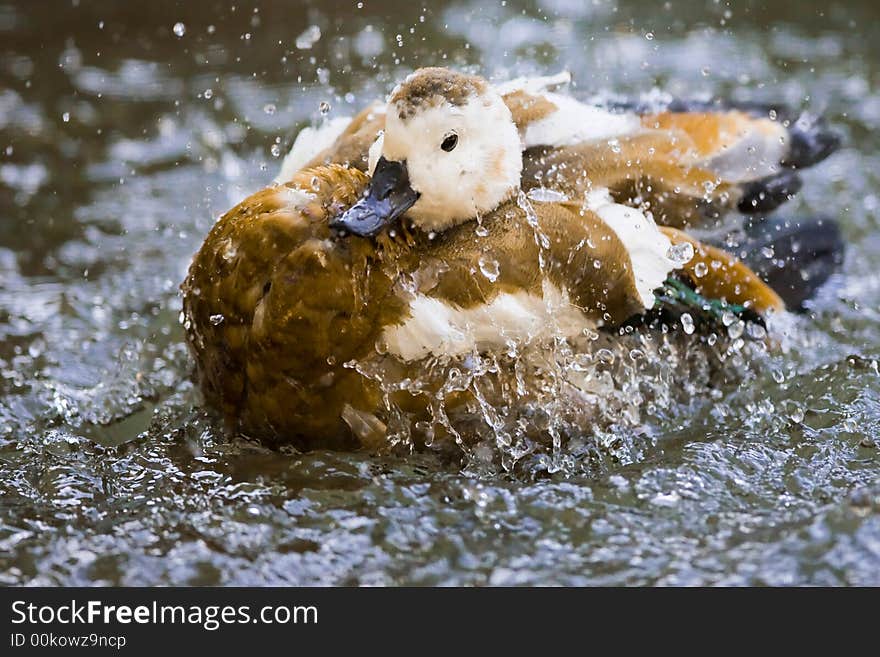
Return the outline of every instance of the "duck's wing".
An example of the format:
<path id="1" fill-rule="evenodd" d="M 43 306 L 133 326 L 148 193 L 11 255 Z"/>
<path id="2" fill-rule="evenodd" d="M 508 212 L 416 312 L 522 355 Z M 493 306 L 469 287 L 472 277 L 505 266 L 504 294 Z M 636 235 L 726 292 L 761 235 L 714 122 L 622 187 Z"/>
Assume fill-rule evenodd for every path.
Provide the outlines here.
<path id="1" fill-rule="evenodd" d="M 540 224 L 553 263 L 562 269 L 561 281 L 573 292 L 575 299 L 595 293 L 595 281 L 603 282 L 621 261 L 635 289 L 626 286 L 624 296 L 632 299 L 633 314 L 640 314 L 655 307 L 670 276 L 690 282 L 692 289 L 701 296 L 728 306 L 743 307 L 758 315 L 785 309 L 786 305 L 782 297 L 745 262 L 726 250 L 700 241 L 678 229 L 656 225 L 652 219 L 640 210 L 614 202 L 607 190 L 588 192 L 585 204 L 536 204 L 537 216 L 544 218 Z M 597 243 L 610 245 L 617 243 L 621 247 L 598 260 L 590 258 L 603 249 L 596 249 Z M 626 304 L 612 302 L 614 297 L 604 292 L 605 298 L 593 299 L 608 307 L 628 308 Z M 604 318 L 612 325 L 620 323 L 622 315 L 618 311 Z M 687 254 L 679 247 L 688 245 Z M 609 261 L 611 265 L 608 271 L 603 271 Z M 580 289 L 587 280 L 586 289 Z"/>
<path id="2" fill-rule="evenodd" d="M 535 94 L 515 93 L 510 104 L 526 147 L 522 185 L 526 188 L 544 184 L 578 194 L 597 186 L 609 188 L 618 201 L 647 205 L 662 223 L 680 226 L 694 225 L 734 207 L 745 213 L 768 212 L 787 200 L 801 188 L 796 170 L 820 162 L 838 147 L 840 139 L 821 119 L 804 114 L 791 120 L 782 108 L 735 107 L 712 104 L 671 103 L 665 106 L 601 107 L 582 103 L 568 96 L 552 93 Z"/>
<path id="3" fill-rule="evenodd" d="M 496 302 L 500 312 L 487 318 L 505 317 L 517 307 L 524 308 L 522 320 L 510 320 L 511 330 L 534 323 L 528 318 L 535 306 L 532 298 L 556 300 L 561 293 L 593 324 L 619 324 L 630 316 L 653 306 L 655 291 L 674 268 L 674 262 L 667 256 L 672 243 L 650 219 L 636 209 L 613 203 L 610 198 L 593 198 L 588 209 L 577 203 L 540 202 L 521 197 L 502 206 L 484 218 L 480 226 L 465 224 L 443 232 L 423 247 L 423 265 L 414 275 L 420 293 L 453 309 L 466 310 L 483 308 Z M 510 299 L 497 301 L 506 294 Z"/>
<path id="4" fill-rule="evenodd" d="M 366 175 L 354 169 L 335 166 L 300 171 L 290 183 L 267 188 L 245 199 L 216 223 L 193 260 L 182 287 L 185 334 L 197 365 L 198 380 L 209 404 L 222 410 L 229 428 L 301 446 L 345 446 L 351 435 L 342 415 L 347 404 L 355 408 L 371 408 L 377 400 L 365 380 L 343 364 L 371 347 L 381 318 L 374 314 L 390 312 L 385 290 L 382 303 L 368 303 L 374 290 L 367 285 L 391 284 L 380 275 L 366 276 L 363 253 L 374 249 L 368 240 L 352 240 L 345 249 L 337 248 L 327 225 L 327 218 L 358 200 L 367 182 Z"/>
<path id="5" fill-rule="evenodd" d="M 476 350 L 507 349 L 510 343 L 563 334 L 574 338 L 590 328 L 661 322 L 671 325 L 686 311 L 694 323 L 716 330 L 735 315 L 759 322 L 767 312 L 784 309 L 784 302 L 750 267 L 727 251 L 702 243 L 677 229 L 658 227 L 639 210 L 615 203 L 606 192 L 590 198 L 587 204 L 518 200 L 486 217 L 477 235 L 474 226 L 460 226 L 436 237 L 424 250 L 420 266 L 412 275 L 414 286 L 409 309 L 401 318 L 401 322 L 384 333 L 383 341 L 391 353 L 408 362 L 429 356 L 457 356 Z M 692 256 L 675 256 L 676 246 L 687 245 Z"/>
<path id="6" fill-rule="evenodd" d="M 573 200 L 583 198 L 585 194 L 607 190 L 616 202 L 650 211 L 659 224 L 682 227 L 698 225 L 732 206 L 740 193 L 737 185 L 719 181 L 717 174 L 695 166 L 683 166 L 678 161 L 677 144 L 660 133 L 640 132 L 610 140 L 595 140 L 564 147 L 534 147 L 525 152 L 522 185 L 527 190 L 537 187 L 546 187 L 563 192 Z"/>

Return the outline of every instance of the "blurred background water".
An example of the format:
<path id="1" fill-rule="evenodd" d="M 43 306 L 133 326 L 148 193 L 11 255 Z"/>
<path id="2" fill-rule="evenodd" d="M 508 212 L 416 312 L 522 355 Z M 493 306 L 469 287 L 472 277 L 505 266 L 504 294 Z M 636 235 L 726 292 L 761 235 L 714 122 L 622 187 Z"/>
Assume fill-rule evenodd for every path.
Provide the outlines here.
<path id="1" fill-rule="evenodd" d="M 453 3 L 220 1 L 125 3 L 108 0 L 41 2 L 0 2 L 0 584 L 880 584 L 880 278 L 878 129 L 880 125 L 880 11 L 876 3 L 556 0 Z M 325 102 L 331 117 L 352 114 L 418 65 L 466 66 L 498 78 L 571 69 L 579 95 L 634 96 L 655 88 L 678 96 L 779 101 L 825 113 L 846 138 L 846 147 L 806 175 L 804 192 L 783 210 L 791 215 L 829 214 L 840 221 L 850 246 L 845 265 L 815 302 L 812 316 L 791 322 L 783 351 L 737 385 L 655 423 L 647 447 L 589 477 L 570 473 L 477 476 L 431 454 L 379 457 L 353 454 L 274 452 L 224 436 L 200 406 L 180 326 L 178 288 L 193 253 L 218 215 L 271 180 L 297 129 L 319 120 Z"/>

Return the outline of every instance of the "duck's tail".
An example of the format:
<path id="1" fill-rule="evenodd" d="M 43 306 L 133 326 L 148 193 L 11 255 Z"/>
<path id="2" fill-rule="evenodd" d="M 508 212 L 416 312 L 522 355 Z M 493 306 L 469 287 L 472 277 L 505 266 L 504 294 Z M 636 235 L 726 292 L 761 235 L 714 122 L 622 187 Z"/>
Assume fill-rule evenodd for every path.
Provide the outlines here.
<path id="1" fill-rule="evenodd" d="M 661 228 L 674 244 L 689 243 L 694 247 L 694 256 L 689 263 L 672 273 L 655 293 L 656 303 L 651 310 L 630 320 L 627 324 L 682 329 L 686 332 L 708 333 L 727 330 L 739 318 L 745 328 L 752 324 L 764 327 L 763 317 L 767 311 L 785 309 L 797 312 L 805 310 L 808 302 L 843 262 L 844 244 L 838 224 L 828 217 L 805 220 L 770 219 L 751 226 L 745 234 L 724 244 L 726 250 L 697 241 L 681 231 L 669 228 Z M 746 335 L 759 338 L 763 332 L 750 330 Z"/>
<path id="2" fill-rule="evenodd" d="M 784 127 L 787 133 L 785 154 L 779 163 L 783 166 L 792 169 L 803 169 L 819 163 L 839 148 L 841 144 L 841 136 L 829 127 L 825 118 L 806 111 L 800 112 L 786 105 L 749 102 L 738 102 L 726 100 L 698 101 L 672 100 L 666 107 L 666 111 L 675 114 L 709 113 L 722 116 L 732 112 L 740 112 L 755 120 L 769 119 Z"/>
<path id="3" fill-rule="evenodd" d="M 732 110 L 746 112 L 753 121 L 760 121 L 769 116 L 773 116 L 775 121 L 785 127 L 785 151 L 779 163 L 781 170 L 768 176 L 743 183 L 741 196 L 737 205 L 738 210 L 747 214 L 765 213 L 772 211 L 794 196 L 803 186 L 798 172 L 821 162 L 838 149 L 842 141 L 840 135 L 829 127 L 825 118 L 804 111 L 798 115 L 788 107 L 751 104 L 744 104 Z"/>
<path id="4" fill-rule="evenodd" d="M 738 210 L 746 214 L 770 212 L 794 196 L 803 186 L 798 171 L 819 163 L 840 147 L 842 137 L 829 126 L 824 118 L 805 111 L 800 112 L 782 105 L 720 101 L 695 101 L 675 100 L 660 102 L 654 100 L 647 103 L 616 103 L 614 107 L 639 114 L 644 128 L 681 135 L 689 147 L 688 153 L 697 157 L 690 164 L 715 175 L 723 191 L 734 190 L 733 199 Z"/>

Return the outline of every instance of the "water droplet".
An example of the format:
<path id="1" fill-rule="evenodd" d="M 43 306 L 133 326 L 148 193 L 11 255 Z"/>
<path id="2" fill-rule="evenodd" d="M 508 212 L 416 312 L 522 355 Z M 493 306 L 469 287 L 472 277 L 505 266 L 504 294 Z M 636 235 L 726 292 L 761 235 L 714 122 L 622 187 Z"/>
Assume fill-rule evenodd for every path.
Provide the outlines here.
<path id="1" fill-rule="evenodd" d="M 694 267 L 694 274 L 699 278 L 704 277 L 708 272 L 708 267 L 705 262 L 700 262 L 696 263 Z"/>
<path id="2" fill-rule="evenodd" d="M 222 256 L 225 261 L 230 262 L 237 257 L 237 248 L 233 243 L 231 239 L 227 239 L 223 244 L 220 250 L 221 258 Z"/>
<path id="3" fill-rule="evenodd" d="M 741 320 L 737 320 L 728 327 L 728 334 L 730 338 L 735 340 L 740 338 L 743 334 L 745 327 L 745 323 Z"/>
<path id="4" fill-rule="evenodd" d="M 693 319 L 689 313 L 683 313 L 680 318 L 683 330 L 686 334 L 690 335 L 694 333 L 695 329 L 695 325 Z"/>
<path id="5" fill-rule="evenodd" d="M 598 361 L 606 364 L 610 364 L 614 362 L 615 358 L 614 354 L 610 350 L 606 348 L 598 349 L 595 356 Z"/>
<path id="6" fill-rule="evenodd" d="M 537 187 L 528 191 L 527 195 L 529 199 L 538 202 L 566 202 L 570 199 L 567 195 L 558 191 L 542 187 Z"/>
<path id="7" fill-rule="evenodd" d="M 63 122 L 68 123 L 70 120 L 70 114 L 69 112 L 65 112 L 62 114 L 62 118 Z"/>
<path id="8" fill-rule="evenodd" d="M 276 157 L 276 158 L 280 156 L 281 152 L 281 148 L 279 144 L 275 143 L 270 147 L 271 156 Z"/>
<path id="9" fill-rule="evenodd" d="M 181 22 L 176 22 L 173 27 L 173 33 L 179 38 L 184 36 L 186 32 L 186 28 L 185 24 Z"/>
<path id="10" fill-rule="evenodd" d="M 653 505 L 664 507 L 674 507 L 681 501 L 681 497 L 675 490 L 667 494 L 663 493 L 657 493 L 650 501 Z"/>
<path id="11" fill-rule="evenodd" d="M 314 44 L 321 38 L 321 29 L 316 25 L 311 25 L 298 36 L 295 42 L 296 48 L 302 50 L 311 49 Z"/>
<path id="12" fill-rule="evenodd" d="M 212 325 L 217 326 L 221 324 L 226 318 L 221 314 L 215 314 L 210 316 L 209 320 Z"/>
<path id="13" fill-rule="evenodd" d="M 479 259 L 479 265 L 481 273 L 491 282 L 495 282 L 499 276 L 500 270 L 500 266 L 497 260 L 488 258 L 484 256 Z"/>
<path id="14" fill-rule="evenodd" d="M 675 268 L 678 268 L 689 262 L 694 257 L 694 249 L 692 244 L 688 242 L 684 242 L 672 245 L 667 252 L 667 257 L 673 264 Z"/>
<path id="15" fill-rule="evenodd" d="M 767 334 L 766 329 L 762 325 L 755 322 L 749 322 L 746 327 L 747 334 L 753 339 L 758 340 L 764 339 Z"/>
<path id="16" fill-rule="evenodd" d="M 650 41 L 654 39 L 654 33 L 649 31 L 645 35 L 646 40 L 648 40 Z"/>
<path id="17" fill-rule="evenodd" d="M 325 116 L 329 113 L 331 109 L 331 105 L 326 101 L 322 101 L 319 105 L 319 110 L 320 114 Z"/>
<path id="18" fill-rule="evenodd" d="M 214 92 L 211 88 L 207 88 L 203 93 L 203 95 L 205 99 L 209 100 L 214 97 L 213 96 Z"/>
<path id="19" fill-rule="evenodd" d="M 802 408 L 796 404 L 792 404 L 791 410 L 789 412 L 789 419 L 796 424 L 801 424 L 804 419 L 804 412 Z"/>
<path id="20" fill-rule="evenodd" d="M 264 113 L 268 115 L 273 115 L 275 114 L 277 109 L 275 104 L 271 103 L 267 103 L 269 104 L 264 105 L 263 110 Z"/>

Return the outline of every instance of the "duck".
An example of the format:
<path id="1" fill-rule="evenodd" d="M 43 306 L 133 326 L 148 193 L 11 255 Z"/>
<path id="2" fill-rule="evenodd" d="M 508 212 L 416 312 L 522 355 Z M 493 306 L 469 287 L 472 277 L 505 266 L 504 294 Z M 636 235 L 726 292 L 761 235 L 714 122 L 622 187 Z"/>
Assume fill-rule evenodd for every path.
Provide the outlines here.
<path id="1" fill-rule="evenodd" d="M 689 235 L 681 225 L 658 225 L 647 206 L 621 203 L 606 178 L 582 182 L 580 174 L 561 181 L 546 172 L 562 171 L 557 153 L 586 143 L 581 135 L 567 145 L 543 146 L 539 162 L 548 169 L 527 188 L 523 124 L 517 124 L 508 99 L 478 77 L 433 68 L 411 76 L 394 90 L 387 105 L 347 133 L 351 123 L 331 140 L 313 140 L 313 157 L 300 160 L 306 166 L 241 202 L 218 221 L 195 256 L 182 286 L 184 327 L 206 403 L 221 410 L 228 429 L 274 445 L 292 445 L 299 449 L 381 449 L 399 439 L 401 422 L 426 434 L 416 440 L 433 443 L 438 429 L 458 443 L 467 442 L 464 432 L 450 421 L 448 408 L 473 405 L 473 391 L 448 386 L 452 363 L 467 363 L 477 355 L 516 351 L 516 346 L 563 338 L 575 344 L 614 337 L 636 318 L 647 318 L 670 299 L 690 311 L 676 316 L 686 332 L 694 318 L 733 311 L 752 322 L 785 309 L 787 301 L 737 256 Z M 363 158 L 359 147 L 346 150 L 339 146 L 360 130 L 373 131 L 377 114 L 382 116 L 382 131 L 367 148 L 363 166 L 335 159 Z M 445 408 L 439 410 L 434 402 L 443 388 Z M 443 373 L 426 386 L 424 373 Z"/>

